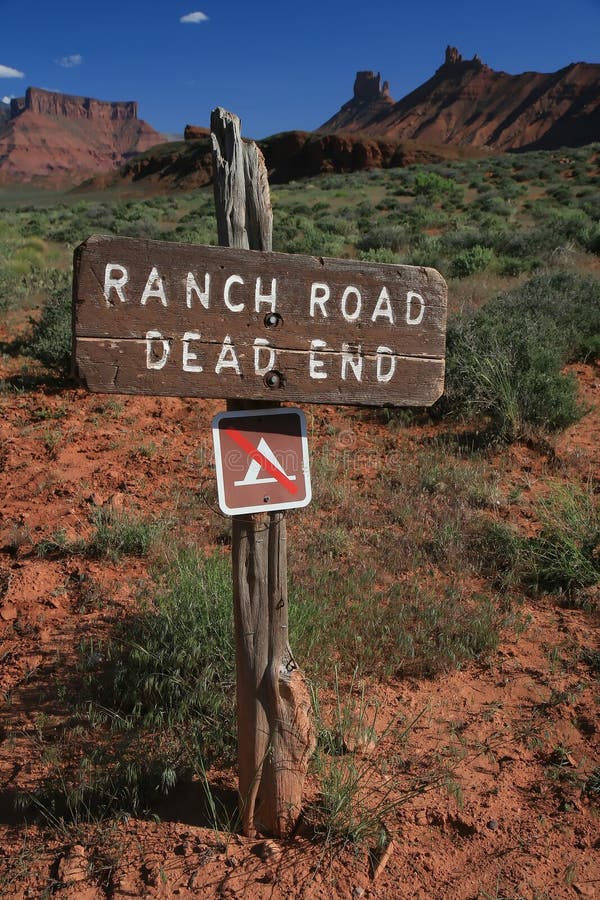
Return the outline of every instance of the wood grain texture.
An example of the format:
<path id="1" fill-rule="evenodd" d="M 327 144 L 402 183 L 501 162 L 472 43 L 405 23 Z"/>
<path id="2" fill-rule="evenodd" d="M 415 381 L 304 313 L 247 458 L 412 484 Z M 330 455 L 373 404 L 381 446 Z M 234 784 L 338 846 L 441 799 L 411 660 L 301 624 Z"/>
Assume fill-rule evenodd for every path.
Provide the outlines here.
<path id="1" fill-rule="evenodd" d="M 254 371 L 254 343 L 266 340 L 276 351 L 275 368 L 284 376 L 276 400 L 384 405 L 431 405 L 443 391 L 447 290 L 443 278 L 433 269 L 311 257 L 220 247 L 206 247 L 94 235 L 76 250 L 74 289 L 75 361 L 80 378 L 94 391 L 165 394 L 187 396 L 274 399 L 271 390 Z M 369 376 L 368 360 L 382 347 L 389 348 L 398 359 L 418 359 L 424 363 L 418 369 L 423 389 L 417 393 L 401 379 L 405 367 L 398 364 L 394 378 L 383 383 Z M 162 369 L 147 368 L 145 339 L 149 332 L 159 333 L 172 349 Z M 343 378 L 336 358 L 346 345 L 365 356 L 361 383 L 354 377 Z M 234 223 L 238 241 L 246 241 L 250 227 L 254 239 L 264 244 L 270 232 L 230 209 L 227 220 Z M 185 334 L 199 335 L 192 344 L 203 370 L 201 377 L 189 379 L 183 370 L 182 345 Z M 311 341 L 325 341 L 327 381 L 310 377 Z M 227 336 L 234 346 L 240 371 L 215 371 L 220 349 Z M 110 283 L 125 271 L 127 281 L 118 289 Z M 275 327 L 270 327 L 269 312 L 279 315 Z M 322 286 L 326 286 L 329 297 L 321 304 Z M 122 373 L 117 380 L 109 376 L 117 368 Z M 201 299 L 189 282 L 207 295 Z M 98 377 L 101 370 L 110 374 L 105 381 Z M 253 199 L 253 207 L 258 210 L 261 200 Z M 233 225 L 222 232 L 234 233 Z"/>

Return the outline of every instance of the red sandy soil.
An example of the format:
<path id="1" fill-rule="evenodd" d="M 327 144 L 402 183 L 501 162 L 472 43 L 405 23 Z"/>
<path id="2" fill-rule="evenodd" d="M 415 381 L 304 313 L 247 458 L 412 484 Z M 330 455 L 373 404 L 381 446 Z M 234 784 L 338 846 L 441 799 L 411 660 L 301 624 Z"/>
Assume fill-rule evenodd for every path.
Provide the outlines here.
<path id="1" fill-rule="evenodd" d="M 581 609 L 562 606 L 552 597 L 524 597 L 520 617 L 527 627 L 506 632 L 493 660 L 431 679 L 394 678 L 370 688 L 371 699 L 381 702 L 381 726 L 400 715 L 409 721 L 424 712 L 401 748 L 385 735 L 373 752 L 384 757 L 400 754 L 411 771 L 425 773 L 441 758 L 452 767 L 454 788 L 438 786 L 405 802 L 390 818 L 394 841 L 388 862 L 375 880 L 366 849 L 333 850 L 312 839 L 307 827 L 287 842 L 256 840 L 216 833 L 202 821 L 191 785 L 165 805 L 158 822 L 137 820 L 63 830 L 22 823 L 9 804 L 10 791 L 31 789 L 43 771 L 35 745 L 35 717 L 42 711 L 55 716 L 56 689 L 82 638 L 105 634 L 111 622 L 134 608 L 140 579 L 148 578 L 149 562 L 129 559 L 118 562 L 37 558 L 34 544 L 62 528 L 70 538 L 88 535 L 91 506 L 107 503 L 163 514 L 176 509 L 188 538 L 214 550 L 223 521 L 199 498 L 200 488 L 214 481 L 210 448 L 210 421 L 224 405 L 217 401 L 118 397 L 119 408 L 110 407 L 110 398 L 41 384 L 40 388 L 0 392 L 0 687 L 4 701 L 0 713 L 0 894 L 16 898 L 60 897 L 81 900 L 140 897 L 349 898 L 563 898 L 600 896 L 599 809 L 581 787 L 598 763 L 598 679 L 580 657 L 581 647 L 598 650 L 597 618 Z M 556 441 L 552 453 L 522 444 L 499 452 L 505 488 L 518 484 L 533 496 L 550 464 L 560 466 L 561 478 L 598 474 L 600 454 L 599 370 L 583 365 L 576 369 L 589 413 Z M 378 427 L 351 410 L 320 408 L 311 421 L 313 449 L 333 439 L 326 423 L 366 447 L 378 445 Z M 400 452 L 412 453 L 424 433 L 416 424 L 393 432 Z M 547 772 L 560 745 L 569 751 L 560 761 L 566 777 L 554 781 Z M 211 782 L 234 790 L 235 772 L 210 772 Z M 289 515 L 290 542 L 298 528 L 307 527 L 307 510 Z M 12 375 L 23 362 L 0 357 L 0 378 Z M 82 574 L 109 603 L 95 603 L 82 589 Z M 318 787 L 312 775 L 306 796 L 314 796 Z"/>

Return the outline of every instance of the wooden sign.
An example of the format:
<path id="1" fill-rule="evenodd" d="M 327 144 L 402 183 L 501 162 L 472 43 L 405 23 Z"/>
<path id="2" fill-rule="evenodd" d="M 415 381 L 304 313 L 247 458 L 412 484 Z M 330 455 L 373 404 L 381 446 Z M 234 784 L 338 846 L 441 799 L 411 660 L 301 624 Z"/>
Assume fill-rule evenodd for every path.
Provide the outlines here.
<path id="1" fill-rule="evenodd" d="M 298 409 L 276 408 L 253 411 L 236 411 L 220 413 L 213 419 L 213 432 L 219 503 L 221 509 L 227 516 L 304 507 L 311 502 L 311 490 L 305 415 Z"/>
<path id="2" fill-rule="evenodd" d="M 77 373 L 91 391 L 174 396 L 375 405 L 431 405 L 443 391 L 447 287 L 441 275 L 431 268 L 405 266 L 94 235 L 76 249 L 74 261 L 74 332 Z"/>

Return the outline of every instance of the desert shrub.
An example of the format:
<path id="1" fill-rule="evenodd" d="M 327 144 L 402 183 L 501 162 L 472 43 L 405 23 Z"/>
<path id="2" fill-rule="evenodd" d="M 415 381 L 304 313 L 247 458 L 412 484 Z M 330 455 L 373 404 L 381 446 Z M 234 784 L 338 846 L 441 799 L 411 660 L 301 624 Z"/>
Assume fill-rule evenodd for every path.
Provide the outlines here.
<path id="1" fill-rule="evenodd" d="M 355 227 L 353 222 L 340 215 L 330 214 L 318 216 L 318 226 L 322 231 L 341 236 L 346 237 L 353 235 L 355 231 Z"/>
<path id="2" fill-rule="evenodd" d="M 593 224 L 588 230 L 585 239 L 584 245 L 587 250 L 597 255 L 600 255 L 600 224 Z"/>
<path id="3" fill-rule="evenodd" d="M 386 248 L 379 248 L 359 251 L 358 258 L 366 261 L 392 264 L 398 262 L 398 255 L 393 250 Z"/>
<path id="4" fill-rule="evenodd" d="M 5 311 L 18 305 L 19 301 L 26 295 L 27 289 L 27 279 L 22 273 L 3 265 L 0 269 L 0 312 Z"/>
<path id="5" fill-rule="evenodd" d="M 474 199 L 471 209 L 478 209 L 484 212 L 493 213 L 494 215 L 506 217 L 510 216 L 512 211 L 504 198 L 491 192 Z"/>
<path id="6" fill-rule="evenodd" d="M 444 234 L 441 241 L 444 251 L 449 254 L 453 254 L 457 251 L 469 250 L 478 245 L 482 245 L 484 242 L 481 228 L 470 225 L 464 225 L 448 231 Z"/>
<path id="7" fill-rule="evenodd" d="M 564 362 L 591 360 L 600 357 L 600 282 L 597 278 L 566 271 L 548 275 L 539 275 L 514 290 L 503 295 L 503 299 L 498 301 L 511 318 L 518 318 L 523 315 L 535 321 L 542 330 L 547 322 L 554 323 L 561 335 L 561 342 L 564 347 Z"/>
<path id="8" fill-rule="evenodd" d="M 39 321 L 32 321 L 29 333 L 19 341 L 19 349 L 22 353 L 40 361 L 45 365 L 67 373 L 70 367 L 72 340 L 72 322 L 71 273 L 53 269 L 44 272 L 44 287 L 46 294 L 46 301 Z"/>
<path id="9" fill-rule="evenodd" d="M 71 220 L 66 222 L 62 221 L 50 227 L 47 233 L 48 240 L 74 247 L 85 240 L 90 235 L 90 227 L 88 221 L 75 221 Z"/>
<path id="10" fill-rule="evenodd" d="M 450 274 L 454 277 L 459 278 L 463 278 L 484 270 L 489 267 L 494 255 L 491 248 L 476 244 L 470 248 L 459 253 L 452 259 L 450 270 Z"/>
<path id="11" fill-rule="evenodd" d="M 159 239 L 163 238 L 163 233 L 159 224 L 148 217 L 129 220 L 122 222 L 114 223 L 112 227 L 112 231 L 119 235 L 135 238 L 152 239 Z"/>
<path id="12" fill-rule="evenodd" d="M 463 201 L 464 195 L 464 187 L 452 179 L 446 178 L 434 171 L 418 171 L 414 179 L 413 186 L 414 191 L 417 196 L 422 195 L 431 200 L 448 200 L 453 203 L 459 204 Z"/>
<path id="13" fill-rule="evenodd" d="M 291 253 L 334 256 L 339 255 L 343 249 L 344 241 L 341 236 L 321 229 L 318 224 L 303 216 L 293 216 L 288 218 L 274 222 L 273 235 L 273 249 Z"/>
<path id="14" fill-rule="evenodd" d="M 165 231 L 160 235 L 161 239 L 187 243 L 206 244 L 217 245 L 217 236 L 216 221 L 214 217 L 206 217 L 194 216 L 193 222 L 184 217 L 186 221 L 180 223 L 172 229 Z"/>
<path id="15" fill-rule="evenodd" d="M 406 239 L 405 229 L 401 226 L 397 225 L 382 224 L 374 227 L 361 236 L 357 244 L 358 249 L 363 251 L 384 249 L 394 251 L 398 251 Z"/>
<path id="16" fill-rule="evenodd" d="M 553 276 L 540 276 L 512 292 L 500 295 L 479 310 L 455 319 L 450 323 L 448 334 L 446 395 L 448 406 L 457 413 L 469 415 L 481 414 L 487 417 L 494 432 L 506 439 L 517 437 L 529 428 L 556 429 L 565 427 L 578 419 L 583 411 L 577 402 L 577 385 L 573 376 L 563 374 L 562 369 L 567 361 L 597 355 L 600 349 L 600 282 L 567 272 Z"/>
<path id="17" fill-rule="evenodd" d="M 440 247 L 440 238 L 424 235 L 414 243 L 403 258 L 402 262 L 411 265 L 432 267 L 444 271 L 444 259 Z"/>
<path id="18" fill-rule="evenodd" d="M 516 257 L 508 255 L 498 257 L 495 264 L 495 270 L 502 276 L 514 277 L 526 273 L 530 273 L 539 268 L 541 264 L 539 259 L 535 257 Z"/>

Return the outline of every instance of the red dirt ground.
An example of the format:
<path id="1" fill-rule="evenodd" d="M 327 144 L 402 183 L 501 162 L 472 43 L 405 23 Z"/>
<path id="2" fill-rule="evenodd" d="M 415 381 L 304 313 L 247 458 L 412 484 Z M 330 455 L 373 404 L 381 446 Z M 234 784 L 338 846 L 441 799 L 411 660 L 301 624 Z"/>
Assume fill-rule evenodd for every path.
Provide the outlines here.
<path id="1" fill-rule="evenodd" d="M 598 679 L 581 658 L 580 649 L 598 650 L 597 618 L 582 609 L 563 607 L 552 597 L 524 597 L 520 617 L 526 628 L 507 631 L 493 660 L 428 680 L 392 678 L 369 689 L 381 706 L 381 723 L 425 711 L 401 749 L 385 735 L 374 752 L 383 757 L 401 753 L 413 771 L 425 772 L 442 758 L 453 770 L 452 784 L 411 798 L 392 815 L 393 848 L 386 866 L 375 880 L 366 850 L 331 852 L 305 830 L 287 842 L 249 840 L 236 835 L 219 835 L 202 823 L 191 786 L 167 803 L 158 821 L 135 820 L 62 830 L 21 822 L 10 804 L 11 791 L 31 789 L 43 772 L 35 742 L 37 715 L 55 715 L 56 689 L 82 637 L 104 634 L 112 621 L 134 607 L 140 579 L 148 577 L 148 561 L 126 559 L 118 563 L 36 557 L 35 544 L 62 528 L 71 539 L 88 534 L 91 507 L 108 503 L 160 514 L 177 509 L 188 537 L 213 550 L 223 521 L 197 497 L 200 486 L 213 484 L 209 423 L 222 402 L 169 399 L 107 398 L 41 384 L 38 388 L 0 392 L 0 687 L 4 700 L 0 714 L 0 895 L 17 898 L 57 897 L 82 899 L 143 897 L 354 898 L 563 898 L 600 896 L 599 809 L 581 787 L 599 762 Z M 600 455 L 600 371 L 586 365 L 576 368 L 589 414 L 555 441 L 553 452 L 564 478 L 598 475 Z M 503 482 L 534 494 L 550 458 L 539 448 L 517 444 L 501 453 Z M 377 445 L 375 426 L 354 412 L 322 407 L 312 423 L 312 447 L 331 441 L 321 423 L 326 418 L 340 434 L 350 430 L 361 446 Z M 395 431 L 399 449 L 415 447 L 422 432 L 417 425 Z M 234 789 L 234 773 L 210 772 L 211 781 Z M 23 362 L 0 358 L 0 377 L 8 378 Z M 289 516 L 290 540 L 306 520 L 300 511 Z M 95 586 L 96 597 L 82 593 L 81 574 Z M 312 778 L 307 793 L 314 796 L 318 786 Z M 567 756 L 552 756 L 562 746 Z"/>

